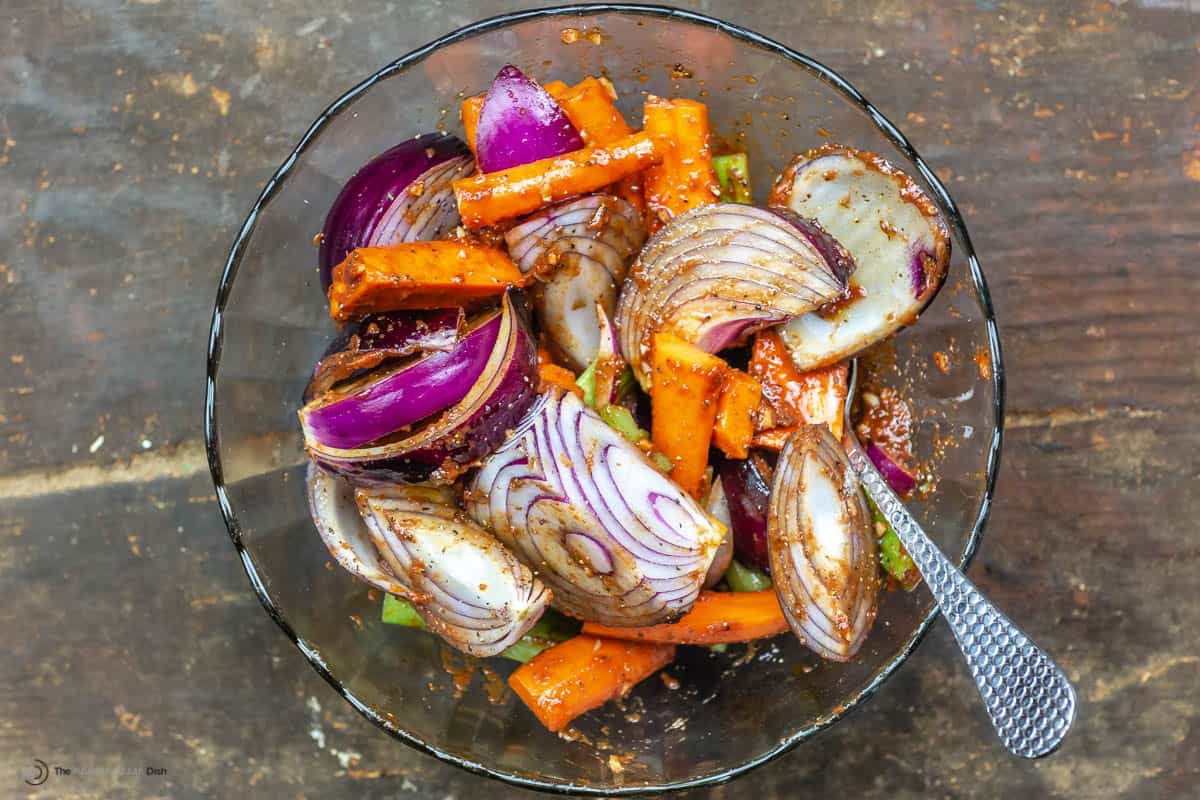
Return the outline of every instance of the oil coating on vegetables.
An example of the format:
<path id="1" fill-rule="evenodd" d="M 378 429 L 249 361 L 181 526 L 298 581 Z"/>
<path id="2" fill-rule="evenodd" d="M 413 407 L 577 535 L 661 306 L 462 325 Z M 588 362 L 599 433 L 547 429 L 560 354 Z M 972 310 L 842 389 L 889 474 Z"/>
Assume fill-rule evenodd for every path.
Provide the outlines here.
<path id="1" fill-rule="evenodd" d="M 822 658 L 840 662 L 855 658 L 872 628 L 883 571 L 908 589 L 917 574 L 894 533 L 875 524 L 839 441 L 849 392 L 847 358 L 916 320 L 946 278 L 950 240 L 939 210 L 913 180 L 874 154 L 831 143 L 794 157 L 763 206 L 754 204 L 747 153 L 714 154 L 709 109 L 695 98 L 641 97 L 640 131 L 626 122 L 621 98 L 605 76 L 543 85 L 509 64 L 487 88 L 461 100 L 463 139 L 432 133 L 401 142 L 364 166 L 340 191 L 327 216 L 316 267 L 332 321 L 343 326 L 312 372 L 297 411 L 310 463 L 307 486 L 313 522 L 335 562 L 363 583 L 387 593 L 380 617 L 396 636 L 433 634 L 466 654 L 520 661 L 508 684 L 548 730 L 558 731 L 672 662 L 680 646 L 723 647 L 791 632 Z M 916 484 L 906 441 L 867 442 L 867 451 L 898 492 Z"/>

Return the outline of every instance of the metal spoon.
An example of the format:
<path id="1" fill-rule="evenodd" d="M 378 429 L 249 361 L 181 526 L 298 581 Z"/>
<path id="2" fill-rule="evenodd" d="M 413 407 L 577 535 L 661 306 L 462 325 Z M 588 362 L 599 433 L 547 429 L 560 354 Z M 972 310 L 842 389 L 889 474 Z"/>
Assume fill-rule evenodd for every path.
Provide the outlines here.
<path id="1" fill-rule="evenodd" d="M 911 515 L 866 454 L 856 436 L 850 418 L 850 402 L 844 409 L 845 448 L 850 462 L 874 502 L 897 533 L 950 626 L 971 671 L 995 729 L 1006 747 L 1014 754 L 1032 759 L 1048 755 L 1058 747 L 1074 720 L 1076 704 L 1075 692 L 1061 669 L 1011 621 L 993 606 L 938 548 Z M 857 361 L 851 361 L 848 397 L 854 397 L 857 375 Z"/>

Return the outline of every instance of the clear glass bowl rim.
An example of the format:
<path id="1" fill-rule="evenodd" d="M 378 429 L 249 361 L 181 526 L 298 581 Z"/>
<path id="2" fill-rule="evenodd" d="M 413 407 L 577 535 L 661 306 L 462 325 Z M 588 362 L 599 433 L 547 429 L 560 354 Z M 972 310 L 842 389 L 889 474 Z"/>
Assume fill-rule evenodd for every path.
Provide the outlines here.
<path id="1" fill-rule="evenodd" d="M 255 229 L 259 213 L 285 183 L 297 161 L 324 126 L 379 81 L 406 69 L 444 46 L 528 20 L 560 16 L 591 16 L 614 13 L 647 16 L 702 25 L 781 56 L 830 86 L 867 115 L 882 134 L 913 162 L 931 189 L 963 245 L 970 276 L 985 319 L 991 363 L 996 428 L 988 451 L 985 492 L 958 566 L 965 571 L 978 551 L 989 514 L 999 468 L 1004 424 L 1005 374 L 997 326 L 989 290 L 961 213 L 941 181 L 898 128 L 840 74 L 816 60 L 751 30 L 703 14 L 667 6 L 615 3 L 560 6 L 507 13 L 471 23 L 410 52 L 375 72 L 339 97 L 318 116 L 262 190 L 234 240 L 222 273 L 215 301 L 207 349 L 204 436 L 208 462 L 223 519 L 252 587 L 264 608 L 321 677 L 364 717 L 407 745 L 457 767 L 527 789 L 560 794 L 595 796 L 639 796 L 723 784 L 788 752 L 809 737 L 829 727 L 869 699 L 917 647 L 939 614 L 936 605 L 925 615 L 907 642 L 867 686 L 845 701 L 840 712 L 799 729 L 755 757 L 728 768 L 665 784 L 608 787 L 554 781 L 495 769 L 487 764 L 443 751 L 387 720 L 340 683 L 317 655 L 304 645 L 269 595 L 242 540 L 240 526 L 226 494 L 216 416 L 215 392 L 223 342 L 223 315 L 244 251 Z"/>

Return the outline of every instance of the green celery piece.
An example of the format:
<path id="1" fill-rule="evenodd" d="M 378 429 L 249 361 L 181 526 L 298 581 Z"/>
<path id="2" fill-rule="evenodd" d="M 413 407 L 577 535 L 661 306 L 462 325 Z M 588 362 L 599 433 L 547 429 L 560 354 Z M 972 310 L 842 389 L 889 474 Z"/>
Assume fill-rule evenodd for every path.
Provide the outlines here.
<path id="1" fill-rule="evenodd" d="M 910 590 L 915 587 L 915 583 L 910 587 L 905 581 L 916 569 L 915 564 L 903 547 L 898 535 L 871 498 L 866 495 L 875 522 L 883 525 L 887 528 L 878 541 L 880 552 L 880 563 L 885 571 Z"/>
<path id="2" fill-rule="evenodd" d="M 619 376 L 617 382 L 617 395 L 618 399 L 623 400 L 631 394 L 635 385 L 635 378 L 631 367 L 626 365 Z"/>
<path id="3" fill-rule="evenodd" d="M 737 592 L 748 592 L 759 591 L 771 588 L 774 584 L 769 576 L 734 559 L 730 563 L 724 577 L 731 590 Z"/>
<path id="4" fill-rule="evenodd" d="M 727 155 L 713 157 L 712 163 L 719 182 L 721 191 L 720 200 L 725 202 L 746 203 L 752 202 L 749 180 L 748 158 L 746 153 L 735 153 Z"/>
<path id="5" fill-rule="evenodd" d="M 640 428 L 631 412 L 623 406 L 615 405 L 608 405 L 600 408 L 599 413 L 603 420 L 611 427 L 632 443 L 636 443 L 648 439 L 650 435 L 645 430 Z"/>
<path id="6" fill-rule="evenodd" d="M 599 358 L 597 356 L 576 379 L 576 384 L 584 393 L 584 403 L 591 407 L 597 408 L 596 385 L 596 371 Z M 634 386 L 634 376 L 631 368 L 627 364 L 617 379 L 616 391 L 618 400 L 623 399 L 630 394 Z"/>
<path id="7" fill-rule="evenodd" d="M 382 607 L 382 619 L 384 623 L 424 629 L 428 629 L 423 620 L 418 614 L 412 603 L 406 599 L 387 594 L 385 594 Z"/>
<path id="8" fill-rule="evenodd" d="M 707 646 L 711 651 L 719 653 L 723 653 L 727 651 L 729 646 L 729 643 L 720 643 L 716 644 Z"/>
<path id="9" fill-rule="evenodd" d="M 578 634 L 581 624 L 552 610 L 547 610 L 534 626 L 519 640 L 499 655 L 523 664 L 539 653 Z M 409 600 L 385 594 L 382 609 L 382 619 L 384 623 L 429 630 Z"/>
<path id="10" fill-rule="evenodd" d="M 523 664 L 541 652 L 578 634 L 582 625 L 577 621 L 549 609 L 536 624 L 517 642 L 500 654 L 504 657 Z"/>
<path id="11" fill-rule="evenodd" d="M 651 459 L 655 465 L 664 473 L 669 474 L 673 469 L 674 464 L 666 455 L 655 450 L 651 455 Z"/>
<path id="12" fill-rule="evenodd" d="M 594 409 L 596 405 L 595 385 L 597 361 L 594 359 L 582 373 L 576 378 L 576 384 L 583 392 L 583 399 L 586 405 Z"/>

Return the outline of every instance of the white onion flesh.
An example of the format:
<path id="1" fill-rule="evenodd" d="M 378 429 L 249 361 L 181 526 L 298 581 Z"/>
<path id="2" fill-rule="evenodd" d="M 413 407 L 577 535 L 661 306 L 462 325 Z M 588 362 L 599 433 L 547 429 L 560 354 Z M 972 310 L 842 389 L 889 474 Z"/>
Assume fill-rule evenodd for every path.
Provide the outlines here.
<path id="1" fill-rule="evenodd" d="M 858 652 L 874 621 L 879 585 L 877 555 L 870 514 L 857 477 L 828 425 L 805 425 L 783 446 L 773 478 L 768 515 L 768 547 L 771 569 L 780 604 L 792 630 L 803 643 L 823 658 L 846 662 Z"/>
<path id="2" fill-rule="evenodd" d="M 310 461 L 307 467 L 307 490 L 311 516 L 320 536 L 337 563 L 353 575 L 387 593 L 403 596 L 408 595 L 408 589 L 398 581 L 383 562 L 359 514 L 354 497 L 354 488 L 345 480 L 327 471 Z"/>
<path id="3" fill-rule="evenodd" d="M 593 194 L 558 204 L 535 214 L 509 230 L 505 235 L 509 253 L 523 273 L 533 272 L 547 277 L 534 291 L 534 307 L 541 325 L 555 349 L 574 370 L 582 370 L 596 355 L 600 337 L 595 308 L 598 302 L 610 316 L 615 308 L 618 287 L 625 277 L 629 261 L 642 245 L 646 236 L 645 226 L 638 211 L 624 199 L 604 194 Z"/>
<path id="4" fill-rule="evenodd" d="M 310 462 L 307 476 L 310 511 L 319 533 L 334 559 L 350 573 L 384 592 L 409 599 L 429 628 L 454 647 L 474 656 L 496 655 L 522 637 L 534 625 L 550 602 L 550 591 L 495 538 L 456 512 L 449 487 L 405 486 L 356 491 L 348 482 Z"/>
<path id="5" fill-rule="evenodd" d="M 686 612 L 694 604 L 724 533 L 699 506 L 650 463 L 644 455 L 573 394 L 551 391 L 543 395 L 507 444 L 485 461 L 465 495 L 470 515 L 489 528 L 554 591 L 554 608 L 577 618 L 617 626 L 644 626 L 669 621 Z"/>
<path id="6" fill-rule="evenodd" d="M 421 176 L 420 185 L 407 187 L 393 202 L 382 217 L 366 242 L 366 246 L 382 246 L 417 241 L 427 241 L 440 238 L 454 230 L 460 223 L 455 196 L 452 187 L 454 181 L 472 174 L 474 163 L 471 158 L 464 156 L 450 159 L 432 168 Z"/>
<path id="7" fill-rule="evenodd" d="M 390 570 L 407 590 L 406 594 L 428 627 L 457 649 L 479 657 L 496 655 L 515 643 L 535 624 L 551 601 L 551 593 L 506 547 L 451 505 L 453 497 L 447 489 L 422 486 L 398 486 L 385 489 L 358 489 L 354 496 L 370 537 Z"/>
<path id="8" fill-rule="evenodd" d="M 728 499 L 724 491 L 721 478 L 719 476 L 713 483 L 705 502 L 705 509 L 709 516 L 724 526 L 725 535 L 715 555 L 707 573 L 703 588 L 712 588 L 723 578 L 730 565 L 733 555 L 733 528 Z"/>
<path id="9" fill-rule="evenodd" d="M 951 244 L 947 229 L 937 207 L 911 178 L 875 154 L 838 145 L 828 145 L 797 157 L 777 180 L 769 201 L 820 223 L 853 257 L 857 267 L 850 281 L 849 298 L 832 309 L 802 315 L 783 327 L 782 334 L 799 369 L 807 371 L 841 360 L 914 322 L 945 281 Z"/>
<path id="10" fill-rule="evenodd" d="M 742 343 L 753 332 L 804 314 L 842 295 L 846 285 L 842 265 L 831 264 L 804 234 L 782 214 L 742 204 L 720 203 L 692 209 L 664 226 L 642 250 L 626 278 L 618 304 L 616 321 L 623 353 L 644 389 L 650 386 L 649 356 L 655 333 L 670 332 L 710 353 Z"/>

